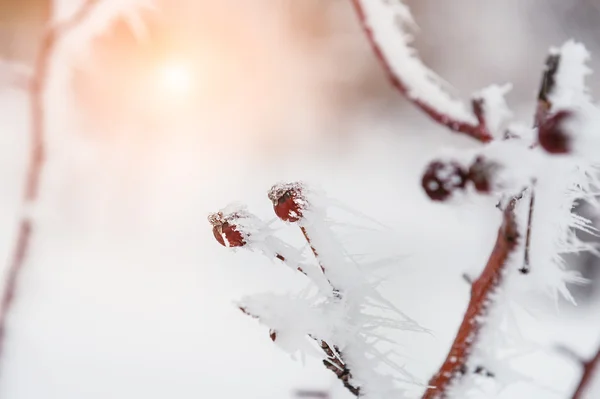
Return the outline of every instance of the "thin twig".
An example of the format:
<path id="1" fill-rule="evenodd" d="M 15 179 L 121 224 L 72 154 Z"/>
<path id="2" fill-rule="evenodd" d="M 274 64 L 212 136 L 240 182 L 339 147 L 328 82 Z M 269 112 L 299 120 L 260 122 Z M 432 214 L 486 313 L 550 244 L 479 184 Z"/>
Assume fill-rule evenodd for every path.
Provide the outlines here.
<path id="1" fill-rule="evenodd" d="M 49 67 L 57 45 L 58 41 L 72 29 L 85 20 L 99 0 L 89 0 L 70 18 L 64 22 L 56 25 L 49 25 L 42 37 L 29 87 L 30 119 L 30 151 L 25 180 L 25 184 L 22 203 L 25 210 L 18 227 L 17 237 L 4 283 L 4 288 L 0 305 L 0 357 L 2 352 L 6 334 L 6 322 L 11 310 L 15 295 L 19 277 L 29 254 L 31 239 L 34 231 L 32 218 L 27 208 L 31 207 L 38 199 L 41 179 L 46 156 L 45 132 L 45 124 L 46 114 L 44 106 L 44 95 L 49 77 Z"/>
<path id="2" fill-rule="evenodd" d="M 482 109 L 482 105 L 480 100 L 474 100 L 472 104 L 473 111 L 478 123 L 474 124 L 457 120 L 440 110 L 433 107 L 421 99 L 412 97 L 408 95 L 407 84 L 403 81 L 402 77 L 397 75 L 391 66 L 384 54 L 382 49 L 375 39 L 372 29 L 367 22 L 367 18 L 361 1 L 376 1 L 374 0 L 352 0 L 354 7 L 362 28 L 379 62 L 393 86 L 410 101 L 436 122 L 455 132 L 464 134 L 477 140 L 483 142 L 490 142 L 493 138 L 486 126 Z"/>
<path id="3" fill-rule="evenodd" d="M 550 54 L 546 60 L 544 73 L 543 73 L 538 94 L 538 98 L 536 112 L 534 118 L 534 128 L 539 128 L 548 118 L 552 105 L 549 98 L 555 86 L 555 80 L 560 62 L 560 54 Z M 524 274 L 528 274 L 531 270 L 530 255 L 530 247 L 533 217 L 536 197 L 534 188 L 535 180 L 530 187 L 530 195 L 524 252 L 523 264 L 519 271 Z M 532 144 L 531 148 L 536 148 L 537 142 Z"/>

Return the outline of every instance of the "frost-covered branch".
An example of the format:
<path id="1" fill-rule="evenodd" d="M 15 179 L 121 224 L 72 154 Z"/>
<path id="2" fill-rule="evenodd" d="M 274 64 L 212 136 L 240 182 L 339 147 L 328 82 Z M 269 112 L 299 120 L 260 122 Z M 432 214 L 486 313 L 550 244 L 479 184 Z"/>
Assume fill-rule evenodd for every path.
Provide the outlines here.
<path id="1" fill-rule="evenodd" d="M 89 45 L 90 33 L 96 34 L 102 31 L 98 22 L 103 22 L 102 29 L 110 24 L 124 12 L 131 13 L 127 6 L 136 6 L 138 2 L 149 0 L 83 0 L 66 15 L 60 15 L 59 9 L 67 3 L 56 1 L 51 1 L 51 15 L 48 16 L 47 25 L 42 35 L 32 71 L 20 70 L 18 83 L 29 90 L 30 123 L 30 145 L 22 202 L 23 211 L 16 236 L 16 240 L 4 282 L 4 287 L 0 304 L 0 356 L 6 332 L 6 322 L 16 293 L 19 277 L 30 253 L 31 242 L 34 231 L 33 210 L 39 200 L 40 183 L 44 170 L 47 147 L 46 143 L 48 125 L 47 96 L 52 77 L 51 69 L 58 58 L 59 47 L 68 40 L 77 39 L 84 48 Z M 87 27 L 94 18 L 95 22 L 86 34 L 79 28 Z M 68 1 L 70 8 L 74 5 Z M 104 10 L 98 13 L 99 8 Z"/>
<path id="2" fill-rule="evenodd" d="M 460 101 L 456 100 L 443 89 L 443 81 L 427 68 L 415 54 L 415 50 L 410 47 L 410 36 L 402 30 L 406 27 L 415 27 L 409 8 L 400 1 L 370 0 L 352 0 L 361 25 L 376 56 L 393 86 L 433 120 L 455 132 L 464 134 L 482 142 L 488 142 L 503 131 L 498 121 L 504 117 L 505 110 L 497 106 L 499 102 L 503 103 L 503 96 L 510 87 L 493 86 L 473 96 L 470 110 Z"/>
<path id="3" fill-rule="evenodd" d="M 485 324 L 485 319 L 494 301 L 493 296 L 501 284 L 510 257 L 517 245 L 517 240 L 519 236 L 515 216 L 515 209 L 518 199 L 513 197 L 504 210 L 502 223 L 492 252 L 484 269 L 480 275 L 472 284 L 470 301 L 464 317 L 450 350 L 444 362 L 438 371 L 432 378 L 429 383 L 430 388 L 423 394 L 423 399 L 436 399 L 445 398 L 451 385 L 463 376 L 469 373 L 475 373 L 478 367 L 483 369 L 480 364 L 474 368 L 469 363 L 469 357 L 473 350 L 474 346 L 478 344 L 482 328 Z"/>
<path id="4" fill-rule="evenodd" d="M 32 216 L 29 212 L 34 204 L 38 199 L 40 183 L 46 154 L 45 140 L 46 140 L 44 96 L 49 77 L 49 66 L 54 53 L 57 42 L 68 34 L 70 30 L 82 23 L 99 0 L 89 0 L 82 5 L 78 12 L 64 23 L 49 26 L 44 33 L 39 48 L 29 86 L 30 122 L 30 148 L 29 157 L 25 179 L 25 190 L 23 196 L 23 203 L 24 213 L 19 224 L 15 246 L 4 283 L 4 287 L 0 307 L 0 354 L 3 346 L 6 331 L 6 321 L 12 305 L 19 276 L 29 252 L 33 226 Z"/>
<path id="5" fill-rule="evenodd" d="M 589 391 L 592 389 L 592 385 L 600 387 L 600 350 L 598 350 L 594 356 L 587 361 L 582 362 L 583 371 L 582 375 L 572 396 L 571 399 L 592 399 L 593 394 Z"/>
<path id="6" fill-rule="evenodd" d="M 418 381 L 392 358 L 396 355 L 394 351 L 382 352 L 378 347 L 378 343 L 385 340 L 381 329 L 394 329 L 419 332 L 427 331 L 380 296 L 364 271 L 348 256 L 336 239 L 326 221 L 326 206 L 319 194 L 302 183 L 285 183 L 273 186 L 268 195 L 279 218 L 288 223 L 297 224 L 312 250 L 316 265 L 304 260 L 302 253 L 274 236 L 275 231 L 240 205 L 232 205 L 208 216 L 215 238 L 221 245 L 235 249 L 242 248 L 257 251 L 271 259 L 281 261 L 293 270 L 302 272 L 318 291 L 314 294 L 307 291 L 298 295 L 278 295 L 264 294 L 243 298 L 237 305 L 243 312 L 268 327 L 271 340 L 284 350 L 293 354 L 299 352 L 319 357 L 326 368 L 335 374 L 349 392 L 362 398 L 392 398 L 400 394 L 393 380 L 419 386 Z M 380 371 L 382 365 L 394 371 L 394 377 Z"/>
<path id="7" fill-rule="evenodd" d="M 465 155 L 463 159 L 437 160 L 431 163 L 423 176 L 422 185 L 431 200 L 444 201 L 459 192 L 467 192 L 471 186 L 478 192 L 497 195 L 501 198 L 512 197 L 503 214 L 503 222 L 494 248 L 486 266 L 479 278 L 473 282 L 471 297 L 466 313 L 446 360 L 430 382 L 432 388 L 425 392 L 423 399 L 446 398 L 464 375 L 477 372 L 473 367 L 484 367 L 471 360 L 473 352 L 481 350 L 479 341 L 485 338 L 481 332 L 488 322 L 486 318 L 489 310 L 498 306 L 496 293 L 502 288 L 502 279 L 510 262 L 523 274 L 532 273 L 531 264 L 533 260 L 544 269 L 535 271 L 537 276 L 550 288 L 572 300 L 565 286 L 566 282 L 579 282 L 579 277 L 563 269 L 562 253 L 590 250 L 574 236 L 573 229 L 589 230 L 588 222 L 571 214 L 571 207 L 575 201 L 589 197 L 592 165 L 575 161 L 560 164 L 560 174 L 539 156 L 536 143 L 517 137 L 507 137 L 505 141 L 491 143 L 473 155 Z M 538 97 L 538 104 L 534 121 L 542 146 L 546 147 L 548 140 L 543 141 L 549 125 L 555 126 L 561 118 L 568 118 L 572 111 L 566 110 L 586 108 L 588 99 L 582 79 L 587 72 L 584 47 L 574 42 L 568 42 L 559 49 L 553 49 L 547 61 Z M 540 200 L 542 204 L 541 214 L 535 206 Z M 517 242 L 517 237 L 525 237 L 524 243 Z M 533 189 L 543 197 L 537 199 Z M 548 228 L 544 228 L 543 223 L 549 223 Z M 522 258 L 517 255 L 522 251 Z"/>

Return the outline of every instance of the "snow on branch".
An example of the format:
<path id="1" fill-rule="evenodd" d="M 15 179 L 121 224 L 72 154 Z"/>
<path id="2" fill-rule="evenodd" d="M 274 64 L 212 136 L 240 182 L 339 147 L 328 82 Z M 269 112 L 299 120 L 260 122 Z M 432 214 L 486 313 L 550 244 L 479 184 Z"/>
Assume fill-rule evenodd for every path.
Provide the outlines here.
<path id="1" fill-rule="evenodd" d="M 592 197 L 594 179 L 594 164 L 570 159 L 559 161 L 543 157 L 535 143 L 526 139 L 527 135 L 507 135 L 504 140 L 491 143 L 472 153 L 430 163 L 423 176 L 422 186 L 432 200 L 444 201 L 459 193 L 473 189 L 478 192 L 497 196 L 501 204 L 510 198 L 503 211 L 503 220 L 496 243 L 486 266 L 478 279 L 473 282 L 470 302 L 453 344 L 444 363 L 430 381 L 431 388 L 425 392 L 423 399 L 438 399 L 448 397 L 459 388 L 464 389 L 468 384 L 460 384 L 465 376 L 476 374 L 477 366 L 492 371 L 490 365 L 499 366 L 493 354 L 486 354 L 494 344 L 482 344 L 489 341 L 494 318 L 490 318 L 491 311 L 500 311 L 503 305 L 500 294 L 506 294 L 505 280 L 516 270 L 529 276 L 529 287 L 540 286 L 557 297 L 559 293 L 568 300 L 574 301 L 567 288 L 567 283 L 581 283 L 582 279 L 575 273 L 566 269 L 562 254 L 594 250 L 591 246 L 581 242 L 575 235 L 576 230 L 594 232 L 588 221 L 570 212 L 576 201 Z M 575 107 L 579 111 L 590 102 L 582 79 L 588 72 L 586 65 L 587 53 L 581 44 L 568 42 L 559 50 L 553 50 L 547 60 L 538 97 L 538 105 L 534 122 L 539 131 L 540 143 L 544 146 L 543 131 L 558 118 L 568 118 Z"/>
<path id="2" fill-rule="evenodd" d="M 352 0 L 355 9 L 362 27 L 375 54 L 393 86 L 436 122 L 458 133 L 464 134 L 482 142 L 487 142 L 503 134 L 506 120 L 512 116 L 505 103 L 504 96 L 510 89 L 510 85 L 489 87 L 474 95 L 469 109 L 460 101 L 454 98 L 444 90 L 444 82 L 423 64 L 410 46 L 411 37 L 404 29 L 416 27 L 409 8 L 399 0 Z"/>
<path id="3" fill-rule="evenodd" d="M 114 10 L 122 10 L 126 8 L 122 1 L 102 0 L 87 0 L 75 2 L 68 2 L 70 6 L 70 13 L 57 18 L 57 7 L 66 5 L 64 0 L 56 0 L 52 2 L 53 15 L 50 19 L 42 37 L 32 71 L 22 76 L 26 81 L 25 86 L 29 89 L 30 119 L 30 148 L 22 200 L 23 212 L 18 227 L 17 236 L 13 251 L 4 281 L 4 287 L 0 304 L 0 356 L 5 339 L 7 318 L 12 306 L 17 289 L 18 280 L 30 251 L 30 244 L 34 229 L 32 210 L 39 198 L 40 182 L 44 169 L 47 146 L 47 126 L 48 115 L 45 101 L 48 88 L 52 79 L 51 66 L 56 60 L 60 45 L 66 41 L 84 38 L 80 43 L 87 47 L 90 38 L 82 34 L 81 27 L 85 28 L 90 18 L 94 18 L 95 11 L 108 3 L 112 4 Z M 105 28 L 114 18 L 119 16 L 118 11 L 109 15 L 105 14 L 103 19 Z M 130 1 L 125 4 L 135 4 Z M 101 32 L 95 29 L 96 34 Z"/>
<path id="4" fill-rule="evenodd" d="M 567 41 L 562 47 L 552 49 L 548 59 L 548 68 L 552 68 L 556 71 L 554 79 L 548 82 L 547 94 L 543 99 L 541 109 L 537 112 L 548 114 L 544 122 L 539 124 L 538 139 L 540 144 L 549 154 L 570 154 L 587 158 L 596 158 L 596 149 L 600 143 L 598 132 L 600 125 L 600 109 L 591 100 L 585 81 L 591 71 L 587 65 L 590 55 L 582 44 L 572 41 Z"/>
<path id="5" fill-rule="evenodd" d="M 278 295 L 264 294 L 247 297 L 240 300 L 237 307 L 269 328 L 269 337 L 282 349 L 291 354 L 318 356 L 326 368 L 335 374 L 349 392 L 362 398 L 396 398 L 402 393 L 397 384 L 422 385 L 396 361 L 399 355 L 392 351 L 383 352 L 378 345 L 385 340 L 385 331 L 390 329 L 403 331 L 428 332 L 424 328 L 403 313 L 379 294 L 366 271 L 352 261 L 336 238 L 326 220 L 326 204 L 321 194 L 302 183 L 285 183 L 273 186 L 268 195 L 277 216 L 285 222 L 298 225 L 309 245 L 316 264 L 305 261 L 301 252 L 274 236 L 275 231 L 240 205 L 231 205 L 208 216 L 215 238 L 221 245 L 234 249 L 244 248 L 262 253 L 270 259 L 277 259 L 306 277 L 316 291 L 309 289 L 297 294 Z M 382 366 L 388 369 L 387 373 L 381 371 Z"/>
<path id="6" fill-rule="evenodd" d="M 450 387 L 467 374 L 476 372 L 477 367 L 483 368 L 482 364 L 474 367 L 469 360 L 480 338 L 482 330 L 486 323 L 486 318 L 494 301 L 494 296 L 501 284 L 508 267 L 511 255 L 516 249 L 519 235 L 515 217 L 515 208 L 519 198 L 512 198 L 503 212 L 503 221 L 498 233 L 495 245 L 484 269 L 476 280 L 472 282 L 471 298 L 466 312 L 446 359 L 438 371 L 431 379 L 429 383 L 430 388 L 423 395 L 422 399 L 435 399 L 446 398 Z"/>

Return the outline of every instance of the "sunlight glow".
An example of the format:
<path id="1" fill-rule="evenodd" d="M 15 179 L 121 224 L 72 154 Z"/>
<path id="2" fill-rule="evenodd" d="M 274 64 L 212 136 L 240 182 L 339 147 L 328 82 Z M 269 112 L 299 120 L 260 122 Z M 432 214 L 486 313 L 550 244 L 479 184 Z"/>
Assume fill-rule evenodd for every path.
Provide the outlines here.
<path id="1" fill-rule="evenodd" d="M 160 69 L 159 74 L 160 83 L 164 90 L 173 94 L 182 95 L 188 94 L 192 88 L 193 81 L 191 69 L 185 63 L 172 61 L 164 64 Z"/>

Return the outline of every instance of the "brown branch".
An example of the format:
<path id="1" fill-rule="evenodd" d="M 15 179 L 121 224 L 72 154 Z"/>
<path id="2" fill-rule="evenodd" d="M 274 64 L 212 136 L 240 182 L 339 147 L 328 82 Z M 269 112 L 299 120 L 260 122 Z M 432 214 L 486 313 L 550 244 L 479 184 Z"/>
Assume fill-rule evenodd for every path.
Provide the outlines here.
<path id="1" fill-rule="evenodd" d="M 367 22 L 367 18 L 361 1 L 375 1 L 373 0 L 352 0 L 354 7 L 362 28 L 376 57 L 392 85 L 412 103 L 436 122 L 455 132 L 464 134 L 481 142 L 490 142 L 493 138 L 485 123 L 482 102 L 480 99 L 474 100 L 472 104 L 474 115 L 478 121 L 477 125 L 455 119 L 443 112 L 433 107 L 423 100 L 409 96 L 407 85 L 394 71 L 384 54 L 382 49 L 375 39 L 372 29 Z"/>
<path id="2" fill-rule="evenodd" d="M 552 54 L 547 57 L 545 65 L 545 69 L 542 77 L 538 94 L 538 98 L 536 111 L 534 119 L 534 127 L 538 128 L 548 120 L 549 115 L 552 105 L 549 97 L 555 86 L 556 75 L 560 62 L 560 54 Z M 531 239 L 532 223 L 536 197 L 534 189 L 535 181 L 530 188 L 530 197 L 527 222 L 523 264 L 519 271 L 524 274 L 528 274 L 531 270 L 530 259 L 530 245 Z M 532 144 L 531 148 L 535 148 L 538 143 Z"/>
<path id="3" fill-rule="evenodd" d="M 493 302 L 491 298 L 500 284 L 510 255 L 516 247 L 518 236 L 518 232 L 514 209 L 518 200 L 514 197 L 509 203 L 503 213 L 503 222 L 498 232 L 498 236 L 488 262 L 479 277 L 474 281 L 472 285 L 470 302 L 455 339 L 445 360 L 439 370 L 431 379 L 429 383 L 430 388 L 423 394 L 422 399 L 438 399 L 445 398 L 451 384 L 468 372 L 475 372 L 475 370 L 468 370 L 467 362 L 474 346 L 477 342 L 484 323 L 482 317 L 486 315 Z"/>
<path id="4" fill-rule="evenodd" d="M 586 392 L 592 383 L 593 378 L 600 378 L 597 374 L 600 370 L 599 371 L 600 359 L 600 350 L 598 350 L 593 358 L 587 361 L 582 362 L 583 368 L 583 373 L 578 384 L 576 389 L 571 399 L 583 399 Z"/>
<path id="5" fill-rule="evenodd" d="M 471 372 L 479 374 L 477 370 L 483 370 L 483 366 L 479 366 L 472 370 L 468 370 L 467 362 L 473 347 L 477 343 L 479 334 L 483 325 L 481 317 L 485 315 L 493 302 L 491 297 L 501 283 L 503 273 L 509 256 L 515 249 L 519 235 L 514 207 L 524 197 L 525 190 L 510 201 L 503 213 L 503 221 L 493 250 L 486 266 L 477 280 L 473 282 L 470 301 L 467 310 L 449 353 L 445 361 L 439 370 L 430 380 L 429 385 L 433 387 L 424 393 L 422 399 L 441 399 L 446 397 L 450 385 L 467 373 Z M 550 55 L 546 61 L 546 68 L 543 75 L 538 96 L 538 104 L 534 124 L 537 127 L 547 119 L 551 105 L 548 97 L 555 85 L 555 77 L 560 59 L 558 55 Z M 530 273 L 530 247 L 533 215 L 535 203 L 535 194 L 531 185 L 530 192 L 524 249 L 524 262 L 519 271 L 524 274 Z"/>
<path id="6" fill-rule="evenodd" d="M 40 184 L 46 155 L 45 134 L 45 123 L 46 115 L 44 105 L 44 95 L 49 76 L 49 67 L 58 41 L 73 28 L 86 19 L 98 0 L 88 0 L 73 16 L 63 23 L 48 27 L 42 37 L 39 50 L 35 61 L 33 75 L 30 81 L 29 89 L 31 121 L 30 130 L 30 151 L 25 180 L 25 184 L 22 203 L 25 208 L 32 205 L 38 200 Z M 0 356 L 1 356 L 6 333 L 6 323 L 13 304 L 19 278 L 30 251 L 31 238 L 34 230 L 31 215 L 26 211 L 19 224 L 16 241 L 7 273 L 4 283 L 4 288 L 0 305 Z"/>

